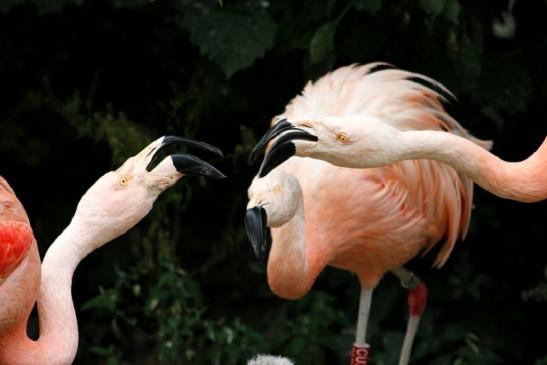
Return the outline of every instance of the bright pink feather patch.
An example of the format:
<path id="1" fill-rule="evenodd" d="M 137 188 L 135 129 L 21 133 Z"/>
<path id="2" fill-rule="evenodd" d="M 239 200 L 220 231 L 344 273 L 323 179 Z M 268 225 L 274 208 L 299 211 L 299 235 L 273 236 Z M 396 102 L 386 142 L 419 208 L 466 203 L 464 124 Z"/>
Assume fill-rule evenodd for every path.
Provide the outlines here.
<path id="1" fill-rule="evenodd" d="M 32 230 L 28 224 L 14 221 L 8 221 L 6 222 L 0 222 L 0 277 L 5 277 L 13 271 L 21 261 L 30 247 L 34 239 Z"/>

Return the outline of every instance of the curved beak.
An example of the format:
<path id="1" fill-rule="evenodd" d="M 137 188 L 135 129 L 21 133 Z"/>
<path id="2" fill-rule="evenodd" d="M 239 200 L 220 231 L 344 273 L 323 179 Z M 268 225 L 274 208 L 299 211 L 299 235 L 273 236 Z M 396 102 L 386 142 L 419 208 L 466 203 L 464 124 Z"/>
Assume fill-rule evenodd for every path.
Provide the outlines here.
<path id="1" fill-rule="evenodd" d="M 273 169 L 292 156 L 296 154 L 296 147 L 293 141 L 296 140 L 318 141 L 318 137 L 300 128 L 296 127 L 285 119 L 283 119 L 274 126 L 268 131 L 264 135 L 251 152 L 248 160 L 254 161 L 258 155 L 265 150 L 268 143 L 275 138 L 281 135 L 266 153 L 257 176 L 264 177 Z"/>
<path id="2" fill-rule="evenodd" d="M 246 233 L 255 254 L 259 259 L 263 260 L 267 258 L 272 241 L 270 229 L 267 225 L 267 214 L 265 209 L 261 206 L 255 206 L 255 207 L 248 209 L 245 216 L 245 227 Z"/>
<path id="3" fill-rule="evenodd" d="M 186 175 L 199 175 L 217 179 L 225 178 L 226 176 L 213 166 L 195 156 L 190 154 L 177 153 L 170 155 L 173 165 L 179 173 Z M 149 172 L 152 171 L 153 167 L 161 158 L 161 153 L 169 146 L 178 144 L 197 148 L 211 152 L 220 156 L 223 155 L 220 149 L 207 143 L 176 136 L 166 136 L 155 142 L 156 146 L 152 144 L 147 156 L 150 159 L 145 169 Z"/>
<path id="4" fill-rule="evenodd" d="M 267 145 L 272 139 L 276 137 L 281 133 L 289 129 L 294 128 L 294 126 L 285 119 L 282 119 L 266 132 L 256 145 L 251 151 L 249 155 L 248 162 L 251 164 L 255 162 L 258 157 L 258 155 L 262 154 L 265 150 Z"/>

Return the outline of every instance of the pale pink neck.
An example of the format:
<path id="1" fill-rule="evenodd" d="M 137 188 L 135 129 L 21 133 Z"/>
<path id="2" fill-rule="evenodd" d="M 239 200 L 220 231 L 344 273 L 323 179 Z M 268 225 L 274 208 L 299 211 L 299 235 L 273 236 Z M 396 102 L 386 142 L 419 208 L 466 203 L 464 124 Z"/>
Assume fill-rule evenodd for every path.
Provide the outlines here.
<path id="1" fill-rule="evenodd" d="M 90 252 L 89 247 L 97 246 L 73 220 L 47 251 L 42 266 L 42 279 L 37 302 L 39 318 L 40 332 L 39 340 L 34 341 L 28 338 L 26 332 L 26 322 L 21 323 L 14 332 L 0 337 L 0 357 L 0 364 L 26 365 L 37 364 L 63 365 L 72 363 L 76 354 L 78 343 L 78 332 L 77 321 L 71 294 L 71 284 L 74 271 L 79 262 Z"/>
<path id="2" fill-rule="evenodd" d="M 503 198 L 526 202 L 534 202 L 543 200 L 547 198 L 547 138 L 537 151 L 526 160 L 519 162 L 507 162 L 502 160 L 469 140 L 450 133 L 434 131 L 404 131 L 398 145 L 400 149 L 398 160 L 419 159 L 431 159 L 443 162 L 451 166 L 491 193 Z"/>
<path id="3" fill-rule="evenodd" d="M 299 203 L 296 213 L 289 222 L 280 227 L 272 229 L 272 245 L 268 261 L 267 273 L 269 286 L 275 294 L 286 299 L 298 299 L 308 292 L 322 268 L 315 265 L 314 254 L 306 240 L 306 229 L 302 197 L 299 197 Z"/>

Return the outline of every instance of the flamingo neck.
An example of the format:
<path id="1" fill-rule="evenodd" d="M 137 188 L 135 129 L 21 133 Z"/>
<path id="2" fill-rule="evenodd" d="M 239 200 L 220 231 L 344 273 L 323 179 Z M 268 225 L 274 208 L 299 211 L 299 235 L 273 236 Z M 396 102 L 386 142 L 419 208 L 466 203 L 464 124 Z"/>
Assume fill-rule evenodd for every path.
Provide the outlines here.
<path id="1" fill-rule="evenodd" d="M 307 293 L 313 283 L 317 274 L 314 275 L 310 269 L 310 261 L 308 255 L 306 241 L 306 228 L 302 197 L 300 193 L 297 209 L 295 215 L 286 223 L 282 226 L 277 228 L 272 228 L 272 245 L 268 261 L 267 273 L 269 286 L 275 294 L 286 299 L 298 299 Z"/>
<path id="2" fill-rule="evenodd" d="M 446 163 L 475 182 L 486 190 L 500 197 L 525 202 L 541 201 L 547 198 L 547 138 L 536 152 L 527 159 L 520 162 L 507 162 L 500 159 L 486 150 L 469 140 L 450 133 L 435 131 L 403 131 L 398 142 L 399 154 L 397 160 L 420 159 L 431 159 Z"/>
<path id="3" fill-rule="evenodd" d="M 37 303 L 39 318 L 40 334 L 38 340 L 34 341 L 28 338 L 26 332 L 26 322 L 21 323 L 12 334 L 1 339 L 3 348 L 9 349 L 0 354 L 0 364 L 28 365 L 33 364 L 43 364 L 60 365 L 71 364 L 75 357 L 78 345 L 78 333 L 77 320 L 71 294 L 71 287 L 73 274 L 78 264 L 93 248 L 99 246 L 90 234 L 73 219 L 71 223 L 53 243 L 48 250 L 43 261 L 41 281 Z"/>

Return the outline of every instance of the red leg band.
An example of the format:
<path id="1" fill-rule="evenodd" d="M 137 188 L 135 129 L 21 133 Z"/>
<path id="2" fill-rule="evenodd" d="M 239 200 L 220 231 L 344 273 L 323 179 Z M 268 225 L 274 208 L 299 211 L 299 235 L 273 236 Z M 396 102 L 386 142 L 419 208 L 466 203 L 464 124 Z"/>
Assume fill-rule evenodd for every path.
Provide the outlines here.
<path id="1" fill-rule="evenodd" d="M 427 287 L 421 281 L 416 288 L 409 290 L 408 298 L 409 314 L 412 316 L 421 316 L 425 309 L 427 300 Z"/>
<path id="2" fill-rule="evenodd" d="M 368 359 L 370 352 L 370 346 L 367 344 L 359 345 L 354 343 L 352 348 L 351 365 L 368 365 Z"/>

